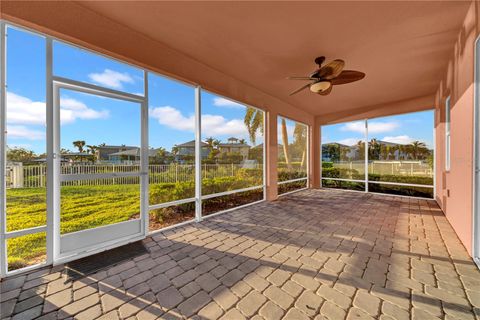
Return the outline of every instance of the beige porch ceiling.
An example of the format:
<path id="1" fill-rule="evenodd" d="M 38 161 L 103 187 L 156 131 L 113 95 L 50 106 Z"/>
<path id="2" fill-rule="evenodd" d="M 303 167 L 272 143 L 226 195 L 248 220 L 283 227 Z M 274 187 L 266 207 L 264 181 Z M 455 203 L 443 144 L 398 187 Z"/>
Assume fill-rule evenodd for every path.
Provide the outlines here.
<path id="1" fill-rule="evenodd" d="M 144 51 L 144 55 L 156 56 L 166 70 L 188 80 L 205 82 L 209 88 L 238 99 L 241 88 L 235 82 L 246 84 L 278 100 L 278 104 L 290 105 L 317 116 L 352 110 L 362 110 L 405 101 L 414 101 L 417 109 L 431 108 L 433 95 L 445 69 L 470 3 L 461 1 L 414 2 L 278 2 L 274 5 L 270 2 L 185 2 L 77 1 L 73 3 L 67 1 L 62 4 L 52 3 L 13 5 L 4 2 L 4 17 L 26 18 L 69 37 L 80 38 L 84 41 L 108 36 L 112 43 L 102 38 L 103 49 L 115 52 L 115 47 L 131 32 L 146 39 L 141 46 L 119 53 L 126 56 L 135 51 Z M 328 60 L 339 58 L 346 60 L 346 68 L 359 70 L 368 74 L 365 79 L 357 83 L 335 87 L 330 96 L 320 97 L 306 91 L 291 97 L 287 94 L 303 83 L 284 79 L 290 75 L 306 75 L 314 69 L 313 58 L 324 54 Z M 173 50 L 168 53 L 148 45 L 151 41 Z M 261 106 L 263 99 L 244 94 L 247 100 Z M 77 11 L 78 20 L 64 19 L 72 10 Z M 49 9 L 57 11 L 54 16 L 47 14 Z M 228 75 L 228 81 L 218 75 Z"/>

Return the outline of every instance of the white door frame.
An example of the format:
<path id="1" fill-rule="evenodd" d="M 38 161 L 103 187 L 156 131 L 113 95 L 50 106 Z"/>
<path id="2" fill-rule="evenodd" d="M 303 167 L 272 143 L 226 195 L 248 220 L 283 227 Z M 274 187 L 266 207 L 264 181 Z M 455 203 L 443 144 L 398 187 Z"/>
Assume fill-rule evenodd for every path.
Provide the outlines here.
<path id="1" fill-rule="evenodd" d="M 54 264 L 62 263 L 116 247 L 145 238 L 148 231 L 148 123 L 148 103 L 145 97 L 113 90 L 60 77 L 52 77 L 53 97 L 53 115 L 46 124 L 52 126 L 53 153 L 50 166 L 53 170 L 53 190 L 52 194 L 53 211 L 53 235 L 54 241 L 53 260 Z M 79 177 L 66 174 L 62 175 L 60 169 L 61 162 L 60 147 L 60 89 L 64 89 L 124 101 L 137 103 L 140 107 L 141 119 L 141 139 L 140 156 L 141 162 L 139 172 L 127 173 L 86 174 Z M 95 228 L 82 230 L 64 235 L 60 234 L 60 217 L 61 213 L 60 204 L 60 187 L 62 181 L 81 180 L 87 180 L 101 178 L 114 178 L 117 177 L 140 177 L 140 215 L 138 219 L 121 222 Z"/>
<path id="2" fill-rule="evenodd" d="M 473 146 L 474 150 L 473 169 L 473 189 L 472 193 L 473 203 L 472 209 L 473 213 L 472 222 L 472 256 L 474 261 L 480 269 L 480 145 L 479 147 L 480 139 L 480 105 L 479 107 L 480 92 L 480 37 L 475 41 L 474 66 L 474 123 Z"/>

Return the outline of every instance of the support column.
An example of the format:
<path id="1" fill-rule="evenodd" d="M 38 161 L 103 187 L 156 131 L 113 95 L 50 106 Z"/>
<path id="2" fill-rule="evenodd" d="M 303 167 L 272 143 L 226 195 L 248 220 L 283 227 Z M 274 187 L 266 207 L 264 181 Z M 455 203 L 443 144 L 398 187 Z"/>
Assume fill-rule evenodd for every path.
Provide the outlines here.
<path id="1" fill-rule="evenodd" d="M 278 187 L 277 183 L 278 181 L 277 172 L 278 150 L 277 116 L 275 112 L 267 111 L 265 118 L 265 139 L 264 146 L 266 149 L 266 160 L 265 162 L 266 166 L 265 171 L 266 169 L 266 201 L 275 201 L 278 197 Z"/>
<path id="2" fill-rule="evenodd" d="M 310 130 L 311 134 L 311 138 L 309 142 L 309 146 L 311 151 L 310 154 L 310 168 L 309 172 L 310 176 L 310 188 L 318 189 L 321 188 L 321 143 L 321 127 L 319 119 L 315 118 L 314 124 Z"/>

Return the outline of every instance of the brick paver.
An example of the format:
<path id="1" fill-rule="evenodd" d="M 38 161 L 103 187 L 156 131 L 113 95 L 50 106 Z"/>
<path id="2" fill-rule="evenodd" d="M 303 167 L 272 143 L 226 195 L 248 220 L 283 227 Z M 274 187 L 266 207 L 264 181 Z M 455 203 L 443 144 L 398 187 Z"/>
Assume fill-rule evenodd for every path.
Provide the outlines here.
<path id="1" fill-rule="evenodd" d="M 2 319 L 152 319 L 343 319 L 480 319 L 480 274 L 441 211 L 433 201 L 330 190 L 307 190 L 290 195 L 270 203 L 265 202 L 163 232 L 147 238 L 143 242 L 150 252 L 70 283 L 63 278 L 60 267 L 46 268 L 6 279 L 1 282 L 0 310 Z"/>

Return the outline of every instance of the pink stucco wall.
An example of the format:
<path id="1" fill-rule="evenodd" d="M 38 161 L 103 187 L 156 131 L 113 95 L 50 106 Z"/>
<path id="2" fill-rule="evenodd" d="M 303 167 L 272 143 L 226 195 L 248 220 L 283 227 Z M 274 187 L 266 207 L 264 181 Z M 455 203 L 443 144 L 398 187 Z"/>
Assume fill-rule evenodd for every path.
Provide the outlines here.
<path id="1" fill-rule="evenodd" d="M 479 14 L 478 3 L 472 2 L 457 39 L 456 45 L 442 81 L 439 85 L 435 100 L 436 110 L 435 120 L 436 144 L 436 199 L 452 226 L 470 254 L 472 254 L 473 187 L 473 174 L 474 148 L 473 144 L 474 130 L 474 53 L 475 41 L 478 35 L 479 24 L 478 20 Z M 451 99 L 451 163 L 449 172 L 445 168 L 445 100 L 449 95 Z"/>

